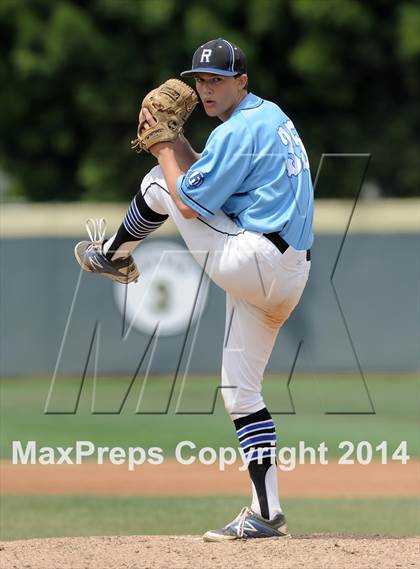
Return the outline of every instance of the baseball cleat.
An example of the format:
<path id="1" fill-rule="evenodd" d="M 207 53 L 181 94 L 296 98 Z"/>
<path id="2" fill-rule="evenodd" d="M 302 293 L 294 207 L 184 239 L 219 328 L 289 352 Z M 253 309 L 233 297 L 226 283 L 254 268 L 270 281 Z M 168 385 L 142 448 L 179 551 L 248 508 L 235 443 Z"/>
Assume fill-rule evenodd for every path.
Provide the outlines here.
<path id="1" fill-rule="evenodd" d="M 100 274 L 123 284 L 128 284 L 134 281 L 136 282 L 139 276 L 139 272 L 132 256 L 111 260 L 107 259 L 103 252 L 103 247 L 106 228 L 106 223 L 104 219 L 89 219 L 86 223 L 86 228 L 91 240 L 78 242 L 73 250 L 77 261 L 84 271 Z"/>
<path id="2" fill-rule="evenodd" d="M 283 537 L 288 535 L 286 519 L 283 513 L 279 513 L 274 519 L 270 521 L 253 512 L 249 507 L 244 507 L 236 518 L 225 527 L 221 529 L 207 531 L 203 536 L 204 541 L 216 542 L 239 539 L 279 537 Z"/>

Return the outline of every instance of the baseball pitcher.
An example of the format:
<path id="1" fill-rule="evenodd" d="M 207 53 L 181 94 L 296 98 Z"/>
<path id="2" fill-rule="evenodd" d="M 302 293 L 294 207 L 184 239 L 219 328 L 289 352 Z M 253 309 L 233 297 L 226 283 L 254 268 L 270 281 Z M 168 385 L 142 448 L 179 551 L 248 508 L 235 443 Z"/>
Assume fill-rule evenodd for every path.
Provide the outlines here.
<path id="1" fill-rule="evenodd" d="M 251 506 L 243 508 L 237 517 L 223 528 L 209 531 L 203 536 L 206 541 L 215 541 L 282 536 L 287 534 L 286 520 L 279 500 L 275 454 L 276 435 L 275 426 L 261 394 L 264 372 L 279 330 L 299 301 L 308 278 L 312 246 L 313 192 L 307 153 L 292 121 L 277 105 L 249 92 L 246 59 L 242 50 L 231 42 L 219 37 L 199 47 L 193 55 L 192 68 L 180 74 L 195 79 L 195 88 L 207 114 L 222 121 L 211 133 L 201 155 L 196 153 L 182 133 L 182 127 L 198 101 L 195 92 L 180 80 L 171 79 L 147 95 L 141 106 L 135 149 L 151 152 L 159 163 L 145 177 L 116 234 L 106 240 L 103 221 L 90 221 L 88 227 L 91 240 L 78 243 L 75 249 L 76 259 L 84 270 L 100 274 L 124 283 L 130 283 L 140 276 L 131 254 L 135 247 L 171 215 L 191 253 L 213 281 L 226 292 L 226 321 L 221 376 L 222 393 L 226 409 L 234 424 L 240 446 L 246 455 L 252 486 Z"/>

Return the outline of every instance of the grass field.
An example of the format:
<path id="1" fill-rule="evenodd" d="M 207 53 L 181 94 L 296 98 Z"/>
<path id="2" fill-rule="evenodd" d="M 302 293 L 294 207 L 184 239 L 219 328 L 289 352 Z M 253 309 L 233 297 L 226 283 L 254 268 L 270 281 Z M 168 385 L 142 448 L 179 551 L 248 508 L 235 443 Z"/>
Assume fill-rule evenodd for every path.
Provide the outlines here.
<path id="1" fill-rule="evenodd" d="M 77 440 L 89 440 L 98 445 L 113 446 L 160 446 L 167 457 L 171 455 L 177 443 L 182 440 L 192 440 L 199 446 L 237 446 L 234 429 L 224 410 L 219 391 L 214 413 L 211 411 L 219 379 L 202 377 L 188 378 L 178 410 L 185 414 L 176 414 L 181 381 L 177 382 L 169 400 L 172 384 L 167 378 L 152 377 L 144 387 L 137 379 L 120 414 L 100 414 L 104 411 L 115 412 L 120 407 L 130 381 L 128 378 L 98 378 L 94 398 L 92 380 L 87 380 L 81 392 L 80 402 L 76 414 L 45 414 L 44 409 L 50 383 L 48 379 L 4 379 L 0 382 L 1 406 L 1 432 L 0 459 L 11 459 L 11 440 L 36 440 L 40 446 L 71 446 Z M 407 440 L 409 456 L 419 456 L 420 449 L 417 425 L 419 414 L 419 384 L 415 375 L 391 375 L 369 374 L 367 380 L 376 414 L 359 414 L 371 410 L 360 377 L 349 375 L 296 375 L 291 384 L 292 404 L 287 388 L 287 378 L 283 376 L 268 376 L 264 385 L 265 401 L 272 412 L 277 426 L 278 441 L 281 446 L 294 446 L 301 440 L 314 447 L 325 440 L 331 457 L 339 455 L 338 443 L 344 439 L 355 442 L 365 440 L 375 446 L 385 439 L 391 451 L 403 440 Z M 74 409 L 81 380 L 76 379 L 58 378 L 50 402 L 50 411 L 67 412 Z M 136 409 L 143 386 L 143 398 L 137 415 Z M 325 414 L 330 411 L 349 412 L 357 414 Z M 291 412 L 294 404 L 295 414 L 278 414 Z"/>
<path id="2" fill-rule="evenodd" d="M 83 386 L 77 413 L 63 415 L 74 408 L 81 382 L 74 378 L 58 378 L 50 403 L 50 410 L 61 414 L 44 414 L 49 385 L 49 379 L 3 379 L 0 383 L 1 407 L 1 433 L 0 456 L 3 461 L 11 458 L 11 442 L 34 440 L 41 446 L 72 446 L 76 440 L 89 440 L 101 446 L 160 446 L 169 457 L 180 440 L 192 440 L 198 446 L 237 446 L 234 429 L 224 410 L 219 392 L 214 412 L 211 411 L 218 382 L 217 378 L 196 377 L 187 379 L 180 404 L 181 381 L 176 383 L 170 400 L 172 385 L 168 378 L 152 377 L 146 385 L 136 381 L 121 411 L 117 413 L 130 382 L 129 378 L 100 378 L 94 390 L 92 379 Z M 274 416 L 280 446 L 294 446 L 302 439 L 307 445 L 318 446 L 323 440 L 328 444 L 330 458 L 339 455 L 338 443 L 343 440 L 368 441 L 374 446 L 385 440 L 391 452 L 403 440 L 408 441 L 408 453 L 413 458 L 420 455 L 418 430 L 419 406 L 419 385 L 415 375 L 368 374 L 367 379 L 376 414 L 363 414 L 371 409 L 360 377 L 349 375 L 305 375 L 294 376 L 291 386 L 292 402 L 289 397 L 286 376 L 268 376 L 264 386 L 265 399 Z M 91 535 L 168 534 L 200 534 L 207 529 L 225 524 L 245 505 L 246 499 L 236 496 L 212 497 L 134 497 L 18 495 L 1 497 L 0 539 L 9 540 L 33 537 Z M 414 498 L 360 499 L 289 499 L 283 501 L 292 534 L 324 533 L 322 532 L 358 535 L 418 535 L 420 531 L 418 504 Z M 339 411 L 345 414 L 325 414 L 330 411 Z M 139 393 L 144 397 L 138 408 Z"/>
<path id="3" fill-rule="evenodd" d="M 244 505 L 244 497 L 218 497 L 204 498 L 178 497 L 174 498 L 160 497 L 118 497 L 112 498 L 81 496 L 10 496 L 2 498 L 0 539 L 9 540 L 35 537 L 109 535 L 201 534 L 208 529 L 222 526 L 232 519 Z M 283 507 L 288 517 L 290 531 L 296 535 L 302 534 L 327 533 L 357 535 L 385 535 L 404 536 L 420 534 L 418 507 L 416 500 L 404 499 L 362 499 L 354 500 L 290 499 L 284 500 Z"/>

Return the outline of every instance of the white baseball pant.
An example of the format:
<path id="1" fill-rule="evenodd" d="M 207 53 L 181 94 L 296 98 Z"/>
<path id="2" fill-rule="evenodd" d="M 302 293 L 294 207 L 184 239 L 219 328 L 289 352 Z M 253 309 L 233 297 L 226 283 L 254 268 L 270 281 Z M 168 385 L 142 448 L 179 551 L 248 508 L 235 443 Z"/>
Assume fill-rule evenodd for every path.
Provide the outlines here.
<path id="1" fill-rule="evenodd" d="M 222 393 L 226 409 L 233 420 L 265 408 L 261 392 L 264 372 L 279 330 L 299 301 L 308 278 L 311 262 L 306 260 L 306 251 L 298 251 L 291 246 L 282 254 L 273 243 L 259 233 L 242 229 L 230 218 L 220 211 L 210 220 L 201 218 L 185 219 L 170 196 L 161 168 L 157 165 L 142 180 L 141 191 L 148 206 L 157 213 L 171 215 L 190 252 L 212 280 L 226 292 L 226 319 L 221 378 Z"/>

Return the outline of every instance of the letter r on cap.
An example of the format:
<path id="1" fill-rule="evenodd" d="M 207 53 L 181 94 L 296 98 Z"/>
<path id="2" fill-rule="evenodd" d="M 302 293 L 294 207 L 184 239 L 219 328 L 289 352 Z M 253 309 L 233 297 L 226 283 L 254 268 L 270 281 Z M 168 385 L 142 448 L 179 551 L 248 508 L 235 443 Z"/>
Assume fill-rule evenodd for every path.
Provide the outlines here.
<path id="1" fill-rule="evenodd" d="M 210 58 L 212 51 L 211 49 L 204 49 L 201 56 L 200 63 L 210 63 Z"/>

